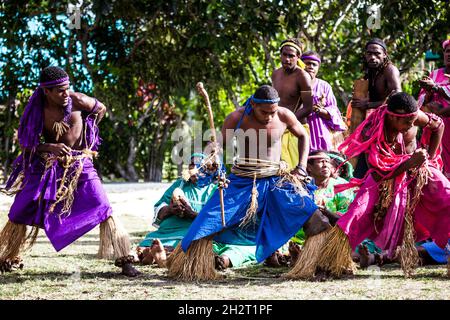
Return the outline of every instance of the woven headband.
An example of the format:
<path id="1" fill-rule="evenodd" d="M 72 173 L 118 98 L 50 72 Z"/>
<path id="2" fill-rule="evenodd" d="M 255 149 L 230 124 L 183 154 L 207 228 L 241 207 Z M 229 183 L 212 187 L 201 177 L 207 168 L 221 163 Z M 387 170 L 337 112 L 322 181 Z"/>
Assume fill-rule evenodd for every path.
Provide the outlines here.
<path id="1" fill-rule="evenodd" d="M 39 87 L 43 88 L 46 87 L 50 87 L 59 85 L 64 84 L 69 82 L 69 77 L 65 77 L 63 78 L 46 82 L 41 82 L 39 85 Z"/>
<path id="2" fill-rule="evenodd" d="M 317 154 L 315 155 L 310 156 L 309 155 L 308 160 L 314 160 L 325 159 L 330 161 L 331 160 L 330 156 L 326 155 L 327 154 L 319 155 L 321 154 Z"/>
<path id="3" fill-rule="evenodd" d="M 395 113 L 386 109 L 386 113 L 393 116 L 403 118 L 415 116 L 418 114 L 418 111 L 412 113 L 406 114 L 401 114 Z"/>
<path id="4" fill-rule="evenodd" d="M 300 54 L 302 54 L 302 50 L 298 45 L 293 42 L 288 41 L 288 42 L 283 43 L 280 47 L 280 51 L 283 47 L 288 46 L 290 46 L 294 48 L 299 51 Z"/>
<path id="5" fill-rule="evenodd" d="M 319 63 L 321 63 L 321 59 L 315 56 L 302 55 L 301 58 L 303 60 L 311 60 L 315 61 Z"/>

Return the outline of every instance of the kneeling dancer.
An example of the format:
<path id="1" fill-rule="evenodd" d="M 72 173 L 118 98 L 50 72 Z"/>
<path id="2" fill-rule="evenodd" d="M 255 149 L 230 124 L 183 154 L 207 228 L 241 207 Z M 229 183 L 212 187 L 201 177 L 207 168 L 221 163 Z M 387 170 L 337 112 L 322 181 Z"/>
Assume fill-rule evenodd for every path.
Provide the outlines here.
<path id="1" fill-rule="evenodd" d="M 262 262 L 292 237 L 303 226 L 306 233 L 314 232 L 318 233 L 331 227 L 327 218 L 321 214 L 313 199 L 313 186 L 309 183 L 306 173 L 306 164 L 309 148 L 309 143 L 306 131 L 290 110 L 278 106 L 279 97 L 277 92 L 273 87 L 265 85 L 257 89 L 255 93 L 243 107 L 230 114 L 226 119 L 222 128 L 222 134 L 226 144 L 231 145 L 233 136 L 236 137 L 238 145 L 237 158 L 229 176 L 229 186 L 224 191 L 225 227 L 221 222 L 221 213 L 220 195 L 216 192 L 203 208 L 183 239 L 168 260 L 169 277 L 185 280 L 209 280 L 216 279 L 218 275 L 214 269 L 213 240 L 227 244 L 256 245 L 256 262 Z M 299 139 L 300 163 L 294 171 L 288 173 L 287 166 L 280 163 L 281 147 L 281 136 L 287 128 Z M 317 222 L 313 227 L 309 226 L 313 220 Z"/>
<path id="2" fill-rule="evenodd" d="M 390 97 L 387 104 L 380 107 L 362 123 L 341 147 L 345 154 L 350 158 L 355 157 L 364 152 L 371 168 L 363 180 L 353 179 L 348 185 L 335 186 L 338 191 L 350 187 L 360 187 L 355 199 L 350 206 L 346 215 L 340 218 L 335 228 L 330 232 L 326 247 L 316 252 L 317 260 L 315 268 L 327 271 L 336 277 L 352 270 L 350 252 L 366 238 L 370 238 L 380 248 L 387 251 L 390 259 L 398 255 L 405 276 L 411 276 L 419 261 L 415 242 L 431 239 L 441 248 L 445 248 L 450 234 L 450 182 L 441 172 L 437 154 L 444 128 L 441 119 L 434 115 L 420 111 L 414 98 L 405 93 L 396 93 Z M 417 126 L 423 129 L 420 143 L 416 142 Z"/>

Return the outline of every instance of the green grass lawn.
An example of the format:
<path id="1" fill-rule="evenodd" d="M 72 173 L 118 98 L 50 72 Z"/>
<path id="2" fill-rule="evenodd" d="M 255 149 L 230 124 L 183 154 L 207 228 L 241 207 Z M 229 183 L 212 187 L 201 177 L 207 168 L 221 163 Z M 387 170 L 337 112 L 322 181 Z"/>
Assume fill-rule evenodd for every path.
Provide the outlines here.
<path id="1" fill-rule="evenodd" d="M 56 253 L 42 231 L 34 247 L 23 256 L 25 265 L 24 269 L 11 273 L 0 275 L 0 299 L 185 299 L 294 299 L 298 300 L 309 299 L 450 299 L 450 280 L 446 276 L 446 266 L 435 266 L 419 268 L 415 277 L 411 279 L 405 279 L 398 265 L 385 266 L 380 270 L 359 270 L 355 276 L 343 279 L 324 282 L 313 282 L 284 280 L 279 277 L 288 269 L 273 269 L 258 265 L 225 272 L 225 278 L 217 282 L 197 283 L 186 283 L 173 281 L 167 278 L 165 270 L 147 266 L 136 266 L 143 274 L 136 278 L 127 278 L 119 274 L 119 269 L 115 267 L 111 261 L 97 260 L 96 255 L 98 247 L 98 227 L 58 254 Z M 147 232 L 140 218 L 130 215 L 122 215 L 121 219 L 131 235 L 133 243 L 137 244 Z M 0 221 L 2 226 L 5 222 L 6 214 L 2 211 Z"/>

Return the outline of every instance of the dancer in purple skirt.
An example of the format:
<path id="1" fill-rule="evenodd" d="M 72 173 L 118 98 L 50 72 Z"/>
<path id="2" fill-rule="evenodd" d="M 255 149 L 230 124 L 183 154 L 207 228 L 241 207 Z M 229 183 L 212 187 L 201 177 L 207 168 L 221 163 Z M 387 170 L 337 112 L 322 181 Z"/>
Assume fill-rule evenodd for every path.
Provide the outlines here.
<path id="1" fill-rule="evenodd" d="M 19 255 L 25 248 L 27 242 L 32 245 L 37 236 L 39 229 L 43 229 L 56 251 L 61 250 L 100 224 L 100 246 L 98 254 L 101 259 L 117 259 L 115 264 L 121 267 L 124 275 L 135 276 L 139 273 L 131 266 L 132 258 L 128 256 L 130 249 L 130 243 L 128 235 L 117 219 L 112 217 L 112 210 L 93 163 L 100 142 L 97 125 L 106 112 L 106 107 L 98 101 L 83 94 L 69 91 L 69 78 L 66 72 L 58 67 L 47 67 L 41 73 L 39 86 L 34 92 L 28 103 L 20 120 L 18 136 L 22 152 L 13 164 L 13 171 L 2 191 L 11 195 L 15 194 L 15 199 L 10 210 L 8 222 L 0 233 L 0 271 L 10 271 L 18 266 L 22 266 Z M 31 226 L 31 232 L 27 233 L 27 226 Z"/>

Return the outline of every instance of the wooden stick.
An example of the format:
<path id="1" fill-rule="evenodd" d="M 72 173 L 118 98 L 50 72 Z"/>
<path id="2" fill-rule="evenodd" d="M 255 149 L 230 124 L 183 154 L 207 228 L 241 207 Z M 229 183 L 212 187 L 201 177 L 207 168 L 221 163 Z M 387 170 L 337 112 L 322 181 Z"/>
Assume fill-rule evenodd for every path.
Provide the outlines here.
<path id="1" fill-rule="evenodd" d="M 202 97 L 204 98 L 207 108 L 210 125 L 212 132 L 211 140 L 212 142 L 216 142 L 217 141 L 214 123 L 212 109 L 209 98 L 208 94 L 206 91 L 202 82 L 198 82 L 196 86 L 197 90 Z"/>
<path id="2" fill-rule="evenodd" d="M 208 94 L 206 91 L 202 82 L 198 82 L 196 86 L 196 88 L 200 95 L 204 98 L 206 105 L 210 124 L 210 128 L 212 132 L 211 138 L 210 138 L 213 143 L 216 143 L 217 141 L 216 133 L 215 129 L 213 116 L 212 109 L 209 98 Z M 225 221 L 224 204 L 223 182 L 219 180 L 219 190 L 221 209 L 222 226 L 225 227 L 226 225 Z M 220 180 L 223 177 L 219 177 Z"/>

